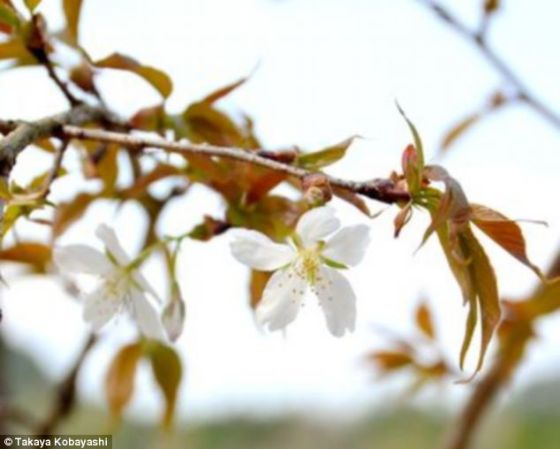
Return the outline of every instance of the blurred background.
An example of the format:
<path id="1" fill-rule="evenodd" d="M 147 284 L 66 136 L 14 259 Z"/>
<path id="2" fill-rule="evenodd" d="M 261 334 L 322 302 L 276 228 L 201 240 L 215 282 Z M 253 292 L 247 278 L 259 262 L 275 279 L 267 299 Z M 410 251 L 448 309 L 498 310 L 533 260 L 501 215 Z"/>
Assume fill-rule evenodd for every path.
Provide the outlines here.
<path id="1" fill-rule="evenodd" d="M 177 111 L 219 87 L 250 74 L 251 80 L 219 105 L 241 120 L 245 113 L 254 119 L 256 132 L 266 148 L 284 148 L 295 144 L 306 150 L 316 150 L 356 134 L 364 138 L 355 142 L 346 158 L 328 170 L 333 175 L 356 180 L 384 177 L 400 166 L 400 153 L 411 137 L 394 105 L 396 98 L 421 131 L 428 161 L 443 164 L 461 183 L 471 201 L 487 205 L 512 217 L 547 221 L 548 227 L 524 225 L 530 257 L 544 269 L 560 246 L 560 214 L 557 202 L 560 130 L 522 104 L 507 106 L 487 115 L 441 153 L 442 137 L 466 116 L 483 109 L 503 83 L 499 74 L 485 62 L 474 46 L 450 29 L 420 2 L 413 0 L 163 0 L 156 5 L 146 0 L 85 0 L 81 25 L 82 43 L 95 59 L 117 50 L 169 72 L 176 86 L 167 108 Z M 387 329 L 399 335 L 413 335 L 412 314 L 421 297 L 433 308 L 443 354 L 456 364 L 466 314 L 456 285 L 435 240 L 415 254 L 429 217 L 417 214 L 398 240 L 393 240 L 393 210 L 371 222 L 372 243 L 365 262 L 348 273 L 359 298 L 357 332 L 340 340 L 330 337 L 316 308 L 310 305 L 284 335 L 266 335 L 255 326 L 248 298 L 248 271 L 229 254 L 227 233 L 207 243 L 186 241 L 181 254 L 179 279 L 188 305 L 185 332 L 177 344 L 186 369 L 179 406 L 176 442 L 194 448 L 270 448 L 288 447 L 362 448 L 434 447 L 441 439 L 446 424 L 470 391 L 470 385 L 438 384 L 409 399 L 406 392 L 411 380 L 405 374 L 382 380 L 366 359 L 368 352 L 386 346 Z M 84 344 L 88 331 L 81 319 L 81 305 L 65 293 L 56 278 L 30 277 L 13 281 L 2 293 L 2 389 L 19 402 L 39 412 L 49 401 L 51 386 L 62 379 Z M 524 364 L 484 427 L 480 448 L 553 448 L 560 440 L 559 413 L 560 320 L 554 316 L 542 321 Z M 560 104 L 558 44 L 560 7 L 554 0 L 504 1 L 489 27 L 488 40 L 539 98 L 553 109 Z M 80 407 L 61 429 L 76 433 L 104 432 L 103 378 L 113 354 L 135 336 L 132 328 L 123 320 L 103 330 L 100 342 L 88 357 L 78 379 Z M 65 101 L 39 67 L 0 72 L 0 117 L 34 119 L 65 109 Z M 157 436 L 155 423 L 163 405 L 146 366 L 141 369 L 125 426 L 115 434 L 120 447 L 147 447 Z M 91 207 L 84 221 L 67 231 L 63 242 L 99 245 L 92 233 L 99 222 L 111 222 L 131 255 L 141 242 L 133 230 L 144 226 L 142 214 L 132 203 L 119 210 L 109 203 Z M 187 198 L 174 200 L 161 223 L 161 233 L 178 234 L 198 223 L 204 214 L 219 214 L 224 207 L 216 195 L 197 185 Z M 159 99 L 147 85 L 126 73 L 102 74 L 100 88 L 112 108 L 126 117 Z M 502 297 L 513 299 L 525 296 L 537 282 L 534 274 L 482 237 L 497 273 Z M 482 9 L 479 0 L 444 2 L 467 26 L 478 27 Z M 30 179 L 49 161 L 27 151 L 16 168 L 16 179 Z M 84 180 L 70 175 L 53 186 L 53 198 L 65 199 L 84 187 Z M 44 0 L 40 8 L 54 28 L 63 23 L 59 1 Z M 363 215 L 340 201 L 333 203 L 345 225 L 368 221 Z M 156 287 L 163 287 L 163 277 L 154 264 L 145 268 Z M 40 235 L 35 226 L 20 225 L 17 232 Z M 467 369 L 473 371 L 477 355 L 473 349 Z M 69 153 L 65 164 L 79 164 Z M 374 212 L 386 206 L 371 204 Z M 10 280 L 10 266 L 3 273 Z"/>

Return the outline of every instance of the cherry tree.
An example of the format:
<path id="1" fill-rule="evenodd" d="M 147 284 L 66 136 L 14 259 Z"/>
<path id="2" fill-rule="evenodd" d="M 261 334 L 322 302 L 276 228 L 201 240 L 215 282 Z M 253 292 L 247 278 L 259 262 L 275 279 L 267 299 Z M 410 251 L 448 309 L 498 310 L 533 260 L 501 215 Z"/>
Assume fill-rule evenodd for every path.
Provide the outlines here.
<path id="1" fill-rule="evenodd" d="M 394 149 L 394 172 L 373 174 L 367 181 L 329 176 L 323 169 L 345 158 L 356 137 L 310 152 L 292 148 L 265 149 L 256 137 L 251 120 L 239 123 L 218 107 L 218 101 L 249 81 L 243 78 L 209 93 L 177 113 L 168 110 L 166 103 L 174 84 L 165 72 L 117 51 L 96 61 L 80 43 L 79 28 L 82 0 L 62 0 L 66 25 L 61 31 L 49 28 L 49 18 L 35 11 L 41 0 L 25 0 L 25 10 L 6 0 L 0 4 L 0 59 L 9 61 L 8 69 L 39 65 L 68 102 L 66 111 L 34 121 L 4 118 L 0 122 L 0 196 L 2 208 L 0 259 L 27 265 L 28 272 L 58 276 L 82 298 L 84 320 L 91 326 L 91 336 L 60 388 L 50 414 L 28 424 L 7 404 L 0 412 L 6 419 L 20 420 L 38 435 L 51 435 L 74 408 L 76 377 L 87 354 L 97 342 L 97 332 L 122 313 L 135 323 L 138 330 L 137 340 L 119 349 L 106 375 L 106 401 L 116 421 L 132 398 L 135 372 L 141 360 L 148 360 L 166 403 L 161 423 L 168 429 L 172 424 L 183 370 L 174 345 L 185 325 L 186 308 L 176 267 L 184 240 L 208 241 L 216 237 L 228 239 L 234 258 L 251 269 L 250 300 L 258 324 L 271 331 L 283 330 L 296 319 L 303 301 L 315 296 L 324 314 L 325 325 L 333 336 L 342 338 L 355 327 L 357 297 L 344 273 L 348 269 L 361 270 L 359 264 L 368 248 L 370 229 L 377 225 L 370 205 L 375 202 L 391 206 L 385 213 L 394 215 L 394 237 L 398 237 L 409 222 L 422 213 L 431 218 L 428 228 L 418 237 L 419 249 L 431 238 L 437 241 L 458 287 L 456 300 L 466 305 L 464 338 L 455 362 L 442 358 L 428 363 L 418 355 L 418 341 L 396 342 L 388 349 L 374 349 L 368 357 L 385 374 L 408 369 L 420 385 L 446 378 L 474 384 L 473 393 L 450 433 L 448 449 L 466 448 L 484 411 L 523 360 L 536 320 L 560 308 L 560 284 L 554 280 L 560 270 L 560 258 L 545 275 L 528 257 L 520 224 L 486 205 L 471 203 L 460 182 L 442 166 L 426 163 L 421 134 L 399 104 L 394 108 L 410 131 L 410 143 L 403 149 Z M 557 127 L 560 123 L 558 116 L 538 100 L 486 41 L 486 32 L 500 4 L 496 1 L 485 1 L 480 28 L 473 31 L 438 3 L 427 0 L 421 2 L 472 43 L 503 78 L 505 88 L 491 93 L 488 106 L 459 122 L 443 139 L 445 149 L 491 111 L 521 101 Z M 58 244 L 58 239 L 96 202 L 109 200 L 115 203 L 136 202 L 148 216 L 139 254 L 127 254 L 119 242 L 115 231 L 108 222 L 99 226 L 95 234 L 105 249 L 101 252 L 85 242 L 71 245 Z M 223 216 L 203 216 L 199 225 L 178 235 L 157 232 L 157 223 L 172 199 L 186 195 L 193 184 L 204 185 L 220 196 L 226 209 Z M 97 85 L 98 74 L 113 70 L 128 72 L 150 84 L 160 94 L 161 102 L 124 118 L 115 113 Z M 501 301 L 496 275 L 479 237 L 482 232 L 535 274 L 537 288 L 525 300 Z M 50 188 L 69 173 L 63 158 L 69 151 L 77 154 L 82 162 L 80 170 L 84 179 L 99 179 L 101 186 L 97 191 L 77 191 L 70 201 L 52 202 Z M 32 147 L 51 155 L 51 167 L 24 186 L 13 180 L 12 169 L 23 162 L 18 156 Z M 142 273 L 143 264 L 154 254 L 160 254 L 168 285 L 168 294 L 162 298 Z M 435 348 L 439 344 L 430 308 L 421 302 L 414 318 L 417 328 Z M 348 203 L 367 218 L 369 225 L 348 225 L 337 218 L 335 197 Z M 47 241 L 12 238 L 22 221 L 49 231 Z M 183 180 L 162 199 L 150 193 L 150 185 L 171 177 Z M 57 61 L 61 48 L 74 54 L 78 62 L 68 67 Z M 75 274 L 86 274 L 96 279 L 95 289 L 83 289 Z M 475 367 L 465 367 L 465 357 L 474 344 L 480 352 Z M 298 194 L 296 199 L 275 193 L 278 185 L 286 185 Z M 121 170 L 133 174 L 126 187 L 116 183 Z M 498 348 L 487 368 L 487 348 L 496 339 Z M 472 341 L 478 327 L 481 341 Z"/>

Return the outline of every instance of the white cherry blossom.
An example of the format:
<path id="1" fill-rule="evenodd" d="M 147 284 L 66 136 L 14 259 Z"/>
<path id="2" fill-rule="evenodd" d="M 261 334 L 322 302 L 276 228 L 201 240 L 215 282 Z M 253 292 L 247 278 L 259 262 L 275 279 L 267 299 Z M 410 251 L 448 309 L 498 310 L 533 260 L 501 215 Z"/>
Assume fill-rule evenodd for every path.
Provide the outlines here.
<path id="1" fill-rule="evenodd" d="M 78 244 L 54 248 L 53 258 L 60 270 L 66 273 L 81 273 L 98 276 L 102 281 L 98 287 L 84 297 L 84 305 L 83 316 L 85 321 L 91 324 L 95 331 L 99 330 L 115 316 L 126 311 L 130 314 L 137 324 L 142 334 L 147 337 L 162 340 L 164 335 L 159 313 L 153 303 L 148 299 L 147 294 L 157 299 L 157 295 L 153 289 L 121 246 L 113 229 L 102 223 L 96 230 L 96 235 L 105 245 L 105 254 L 89 246 Z"/>
<path id="2" fill-rule="evenodd" d="M 369 228 L 363 224 L 343 228 L 335 234 L 341 223 L 334 215 L 334 210 L 328 207 L 320 207 L 311 210 L 302 215 L 297 224 L 295 232 L 289 243 L 283 244 L 274 242 L 265 235 L 254 230 L 240 229 L 232 231 L 234 235 L 231 247 L 234 257 L 244 264 L 256 270 L 265 271 L 274 271 L 264 290 L 262 298 L 256 310 L 257 321 L 271 330 L 283 329 L 295 319 L 302 304 L 308 288 L 315 294 L 324 312 L 328 328 L 332 334 L 338 337 L 354 330 L 356 317 L 356 296 L 349 282 L 339 270 L 357 264 L 362 260 L 369 242 Z M 331 239 L 326 238 L 335 232 Z"/>

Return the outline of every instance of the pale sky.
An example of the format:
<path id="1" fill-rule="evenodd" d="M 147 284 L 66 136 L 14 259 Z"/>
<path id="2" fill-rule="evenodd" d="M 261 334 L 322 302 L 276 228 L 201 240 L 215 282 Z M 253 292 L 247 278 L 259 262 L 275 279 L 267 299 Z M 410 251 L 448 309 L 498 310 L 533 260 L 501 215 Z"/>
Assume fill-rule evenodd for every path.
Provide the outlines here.
<path id="1" fill-rule="evenodd" d="M 328 171 L 339 176 L 355 180 L 386 176 L 400 165 L 400 153 L 411 138 L 393 103 L 397 98 L 422 133 L 428 159 L 433 162 L 444 130 L 486 101 L 487 96 L 499 86 L 499 77 L 470 46 L 413 0 L 233 0 L 161 0 L 157 6 L 146 0 L 85 0 L 82 28 L 83 43 L 95 59 L 117 50 L 167 71 L 176 85 L 168 106 L 175 112 L 214 89 L 255 71 L 251 80 L 221 104 L 237 116 L 245 112 L 255 119 L 257 133 L 268 149 L 296 144 L 311 151 L 359 133 L 366 138 L 353 146 L 346 159 Z M 246 295 L 247 270 L 230 256 L 227 233 L 209 243 L 185 242 L 181 258 L 180 281 L 187 300 L 187 329 L 177 344 L 188 373 L 182 390 L 181 413 L 197 419 L 237 411 L 262 412 L 354 410 L 374 406 L 402 384 L 374 382 L 362 363 L 365 352 L 385 345 L 372 328 L 379 325 L 405 334 L 412 331 L 411 312 L 421 294 L 436 310 L 438 330 L 449 356 L 456 361 L 465 317 L 459 291 L 434 240 L 414 256 L 428 218 L 418 214 L 399 240 L 392 239 L 392 222 L 396 209 L 390 209 L 371 224 L 372 244 L 364 262 L 348 274 L 358 295 L 358 321 L 356 333 L 338 340 L 329 335 L 319 311 L 311 304 L 283 336 L 262 334 L 255 326 Z M 531 258 L 543 268 L 560 244 L 560 215 L 557 205 L 560 133 L 526 107 L 511 107 L 488 118 L 459 141 L 442 163 L 462 184 L 470 200 L 493 207 L 511 217 L 547 220 L 549 227 L 524 225 Z M 60 378 L 73 360 L 86 333 L 79 305 L 63 293 L 55 279 L 36 279 L 14 284 L 1 298 L 4 315 L 3 329 L 7 341 L 31 354 L 53 379 Z M 557 1 L 506 1 L 491 30 L 490 39 L 538 95 L 552 105 L 560 105 L 560 63 L 557 54 L 559 8 Z M 65 102 L 39 68 L 0 73 L 0 117 L 37 118 L 66 108 Z M 129 204 L 117 214 L 107 203 L 89 211 L 86 222 L 69 230 L 63 241 L 97 244 L 92 234 L 99 221 L 111 221 L 130 253 L 137 249 L 138 237 L 130 228 L 144 226 L 137 206 Z M 88 360 L 79 380 L 82 397 L 96 401 L 102 396 L 103 375 L 114 352 L 134 336 L 124 319 L 104 330 L 103 341 Z M 513 388 L 555 372 L 560 360 L 558 316 L 541 322 L 539 344 L 534 344 Z M 219 215 L 224 207 L 217 196 L 198 186 L 189 196 L 172 204 L 160 228 L 168 235 L 186 231 L 206 214 Z M 111 106 L 124 116 L 159 100 L 149 86 L 127 74 L 105 74 L 100 85 Z M 485 239 L 504 297 L 522 297 L 536 281 L 533 274 Z M 158 414 L 159 398 L 147 370 L 143 370 L 130 414 L 152 418 Z M 480 1 L 448 2 L 469 23 L 476 23 Z M 366 223 L 366 217 L 337 200 L 333 204 L 344 224 Z M 49 163 L 30 152 L 21 156 L 16 177 L 26 178 L 25 168 Z M 84 188 L 79 176 L 61 182 L 53 192 L 54 198 L 67 198 L 69 188 Z M 41 7 L 52 25 L 61 22 L 58 0 L 44 0 Z M 445 390 L 449 397 L 461 397 L 466 387 L 451 385 Z M 164 288 L 154 263 L 147 269 L 158 288 Z M 22 225 L 20 231 L 37 234 L 35 227 Z M 68 154 L 66 164 L 76 167 L 76 158 Z M 385 207 L 371 202 L 373 211 Z"/>

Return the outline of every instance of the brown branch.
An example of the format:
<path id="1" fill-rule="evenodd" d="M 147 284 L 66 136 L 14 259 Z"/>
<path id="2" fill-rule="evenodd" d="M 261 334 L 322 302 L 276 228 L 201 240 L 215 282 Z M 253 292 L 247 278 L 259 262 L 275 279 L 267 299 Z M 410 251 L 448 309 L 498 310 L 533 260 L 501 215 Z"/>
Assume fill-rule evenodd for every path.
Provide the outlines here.
<path id="1" fill-rule="evenodd" d="M 50 59 L 49 56 L 50 45 L 48 41 L 48 36 L 46 30 L 46 25 L 43 17 L 39 14 L 34 14 L 31 21 L 32 26 L 31 33 L 27 43 L 27 49 L 33 54 L 40 64 L 44 66 L 51 80 L 55 83 L 72 107 L 79 105 L 81 102 L 78 98 L 73 95 L 68 86 L 64 81 L 62 81 L 56 72 L 54 65 Z"/>
<path id="2" fill-rule="evenodd" d="M 68 111 L 38 120 L 33 122 L 17 121 L 8 121 L 0 120 L 0 132 L 8 134 L 0 141 L 0 176 L 8 176 L 15 162 L 17 155 L 25 148 L 37 140 L 54 136 L 58 133 L 63 125 L 82 125 L 87 123 L 108 120 L 115 120 L 108 112 L 102 109 L 85 105 L 81 105 L 73 108 Z"/>
<path id="3" fill-rule="evenodd" d="M 91 335 L 88 339 L 72 368 L 65 378 L 60 384 L 58 388 L 54 406 L 45 420 L 37 426 L 36 434 L 40 436 L 46 436 L 51 435 L 60 422 L 70 414 L 76 403 L 76 383 L 79 372 L 83 362 L 96 341 L 96 337 Z"/>
<path id="4" fill-rule="evenodd" d="M 446 8 L 433 0 L 417 0 L 421 3 L 428 7 L 441 19 L 460 35 L 467 40 L 474 44 L 479 51 L 487 61 L 503 78 L 507 83 L 515 89 L 515 99 L 522 101 L 529 106 L 556 127 L 560 128 L 560 115 L 536 97 L 532 91 L 505 61 L 493 48 L 489 46 L 485 38 L 484 28 L 478 31 L 474 31 L 470 29 L 458 19 Z"/>
<path id="5" fill-rule="evenodd" d="M 272 157 L 263 157 L 264 152 L 250 151 L 245 149 L 232 147 L 224 147 L 206 144 L 198 144 L 185 141 L 171 141 L 156 137 L 144 137 L 95 129 L 88 129 L 70 125 L 61 127 L 59 131 L 61 136 L 68 139 L 72 138 L 118 144 L 134 151 L 138 151 L 148 148 L 158 148 L 170 153 L 186 155 L 192 154 L 236 160 L 260 166 L 301 179 L 310 175 L 314 172 L 286 163 L 281 162 Z M 350 181 L 330 176 L 326 176 L 331 185 L 363 195 L 375 200 L 391 204 L 400 201 L 406 201 L 410 199 L 408 192 L 398 189 L 390 179 L 376 179 L 364 182 Z"/>

